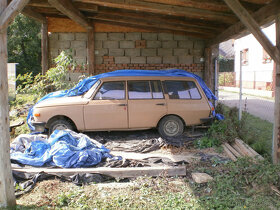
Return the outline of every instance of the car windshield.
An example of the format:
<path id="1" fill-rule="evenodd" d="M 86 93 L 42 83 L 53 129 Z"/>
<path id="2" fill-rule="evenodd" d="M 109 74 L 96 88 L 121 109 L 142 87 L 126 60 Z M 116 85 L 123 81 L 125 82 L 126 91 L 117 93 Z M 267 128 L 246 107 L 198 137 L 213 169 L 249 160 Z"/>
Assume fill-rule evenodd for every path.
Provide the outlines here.
<path id="1" fill-rule="evenodd" d="M 99 80 L 88 90 L 89 91 L 85 93 L 83 97 L 86 98 L 90 99 L 92 95 L 93 94 L 100 83 L 100 80 Z"/>

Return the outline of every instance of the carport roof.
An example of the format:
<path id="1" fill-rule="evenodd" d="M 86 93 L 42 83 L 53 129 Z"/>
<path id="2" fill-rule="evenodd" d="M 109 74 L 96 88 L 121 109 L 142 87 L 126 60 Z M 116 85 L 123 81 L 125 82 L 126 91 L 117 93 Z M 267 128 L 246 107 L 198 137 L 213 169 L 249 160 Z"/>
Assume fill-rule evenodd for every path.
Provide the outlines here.
<path id="1" fill-rule="evenodd" d="M 33 16 L 39 13 L 44 17 L 66 17 L 70 18 L 86 28 L 91 28 L 92 22 L 101 23 L 105 23 L 115 25 L 133 27 L 152 31 L 180 33 L 194 37 L 201 38 L 208 40 L 210 44 L 215 44 L 234 37 L 244 31 L 245 27 L 226 4 L 223 0 L 71 0 L 31 0 L 22 12 Z M 277 13 L 280 13 L 280 0 L 242 0 L 241 3 L 260 25 L 268 23 L 274 20 Z"/>

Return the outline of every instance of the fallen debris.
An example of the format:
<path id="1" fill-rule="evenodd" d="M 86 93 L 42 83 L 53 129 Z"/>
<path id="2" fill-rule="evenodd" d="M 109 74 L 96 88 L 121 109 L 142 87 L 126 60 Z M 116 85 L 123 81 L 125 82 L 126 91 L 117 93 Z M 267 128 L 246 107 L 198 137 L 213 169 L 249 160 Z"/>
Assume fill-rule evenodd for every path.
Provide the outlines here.
<path id="1" fill-rule="evenodd" d="M 191 173 L 192 178 L 195 182 L 199 184 L 204 183 L 206 183 L 213 180 L 213 179 L 214 178 L 209 175 L 205 173 Z"/>

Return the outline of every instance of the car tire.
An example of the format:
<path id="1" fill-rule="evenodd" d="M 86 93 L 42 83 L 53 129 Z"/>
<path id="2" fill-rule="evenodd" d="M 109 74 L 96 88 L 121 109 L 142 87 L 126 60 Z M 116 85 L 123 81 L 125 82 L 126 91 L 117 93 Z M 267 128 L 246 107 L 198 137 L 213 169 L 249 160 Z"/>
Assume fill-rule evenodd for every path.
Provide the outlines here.
<path id="1" fill-rule="evenodd" d="M 176 116 L 165 116 L 159 123 L 158 130 L 161 136 L 165 138 L 178 137 L 182 135 L 184 131 L 184 124 L 180 118 Z"/>
<path id="2" fill-rule="evenodd" d="M 58 119 L 56 120 L 55 120 L 50 123 L 49 130 L 49 135 L 51 135 L 54 130 L 64 130 L 68 129 L 70 130 L 74 130 L 74 128 L 73 124 L 69 121 L 65 119 Z"/>

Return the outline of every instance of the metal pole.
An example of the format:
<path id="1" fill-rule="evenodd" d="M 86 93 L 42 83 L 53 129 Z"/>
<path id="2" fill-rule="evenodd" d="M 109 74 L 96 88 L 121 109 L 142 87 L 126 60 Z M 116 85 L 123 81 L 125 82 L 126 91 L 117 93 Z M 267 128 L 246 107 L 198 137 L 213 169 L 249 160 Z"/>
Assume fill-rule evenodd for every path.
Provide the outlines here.
<path id="1" fill-rule="evenodd" d="M 218 72 L 219 68 L 218 64 L 218 60 L 216 57 L 215 62 L 215 85 L 214 89 L 215 87 L 214 93 L 217 98 L 217 100 L 215 102 L 215 106 L 216 106 L 219 99 L 218 94 L 218 76 L 219 76 Z"/>
<path id="2" fill-rule="evenodd" d="M 242 117 L 242 51 L 240 51 L 240 83 L 239 81 L 240 85 L 239 83 L 240 88 L 239 95 L 239 117 L 238 115 L 239 121 L 240 121 Z"/>

